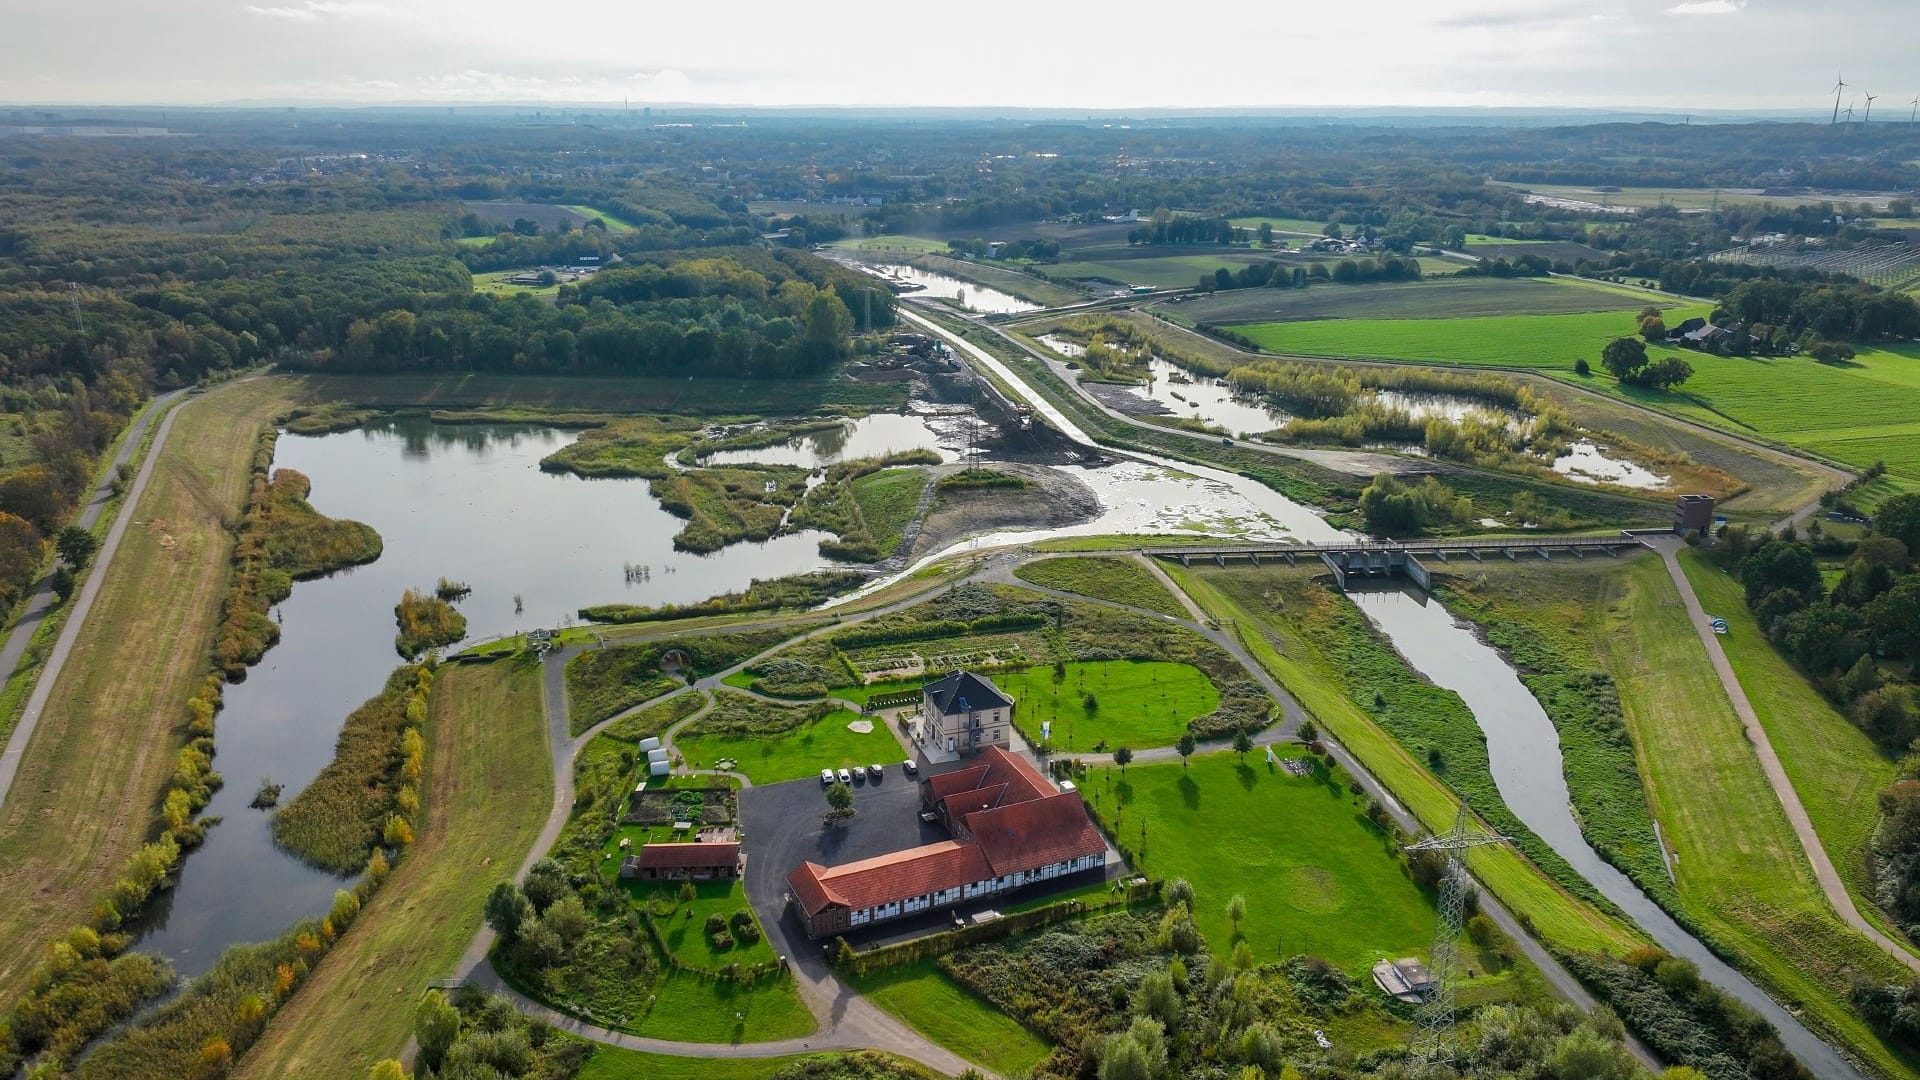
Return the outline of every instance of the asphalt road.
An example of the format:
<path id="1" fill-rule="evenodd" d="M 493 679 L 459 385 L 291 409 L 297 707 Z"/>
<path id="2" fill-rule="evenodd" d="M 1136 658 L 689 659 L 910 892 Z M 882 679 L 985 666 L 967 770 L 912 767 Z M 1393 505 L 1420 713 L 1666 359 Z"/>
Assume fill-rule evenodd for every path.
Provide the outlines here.
<path id="1" fill-rule="evenodd" d="M 73 607 L 47 659 L 20 718 L 0 756 L 0 804 L 5 801 L 47 701 L 88 613 L 162 450 L 175 416 L 170 407 L 187 391 L 179 390 L 156 397 L 132 424 L 111 467 L 75 523 L 91 529 L 112 497 L 112 480 L 119 467 L 128 462 L 155 416 L 165 412 L 147 456 L 127 491 L 116 518 L 95 557 L 93 567 L 79 591 Z M 14 672 L 54 600 L 50 573 L 36 586 L 25 613 L 0 647 L 0 678 Z"/>

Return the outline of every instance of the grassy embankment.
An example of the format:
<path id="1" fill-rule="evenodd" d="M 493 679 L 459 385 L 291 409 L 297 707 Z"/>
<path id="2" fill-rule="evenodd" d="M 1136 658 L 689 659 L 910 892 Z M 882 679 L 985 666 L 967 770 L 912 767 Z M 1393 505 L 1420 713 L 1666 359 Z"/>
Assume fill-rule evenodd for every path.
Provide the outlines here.
<path id="1" fill-rule="evenodd" d="M 1186 618 L 1188 613 L 1149 570 L 1133 559 L 1105 557 L 1070 557 L 1044 560 L 1023 565 L 1014 571 L 1018 577 L 1034 584 L 1159 612 L 1177 618 Z"/>
<path id="2" fill-rule="evenodd" d="M 129 854 L 149 837 L 159 797 L 184 737 L 185 701 L 202 679 L 228 569 L 232 537 L 225 526 L 243 503 L 259 428 L 288 405 L 285 385 L 269 379 L 226 385 L 182 405 L 130 527 L 105 575 L 91 615 L 54 687 L 0 818 L 0 890 L 10 901 L 0 906 L 0 999 L 12 999 L 48 936 L 87 920 L 95 902 L 114 881 Z"/>
<path id="3" fill-rule="evenodd" d="M 1659 560 L 1642 556 L 1625 563 L 1558 564 L 1550 568 L 1489 570 L 1473 584 L 1474 595 L 1506 616 L 1587 653 L 1617 684 L 1654 813 L 1677 857 L 1677 916 L 1778 997 L 1798 1005 L 1803 1021 L 1852 1048 L 1886 1075 L 1914 1075 L 1915 1063 L 1873 1035 L 1847 1004 L 1848 984 L 1855 975 L 1899 982 L 1906 969 L 1839 921 L 1812 878 L 1810 867 Z M 1563 621 L 1576 629 L 1571 633 L 1554 633 Z"/>
<path id="4" fill-rule="evenodd" d="M 872 1002 L 946 1048 L 1001 1075 L 1014 1076 L 1041 1063 L 1050 1051 L 1045 1041 L 940 971 L 934 961 L 922 960 L 851 978 L 852 985 Z"/>
<path id="5" fill-rule="evenodd" d="M 427 725 L 429 778 L 422 800 L 422 825 L 409 852 L 342 939 L 274 1018 L 266 1033 L 241 1062 L 234 1075 L 244 1078 L 360 1076 L 378 1059 L 396 1054 L 410 1033 L 411 1008 L 425 984 L 448 975 L 480 925 L 485 896 L 496 879 L 511 874 L 530 847 L 552 801 L 552 781 L 544 741 L 538 666 L 521 659 L 482 665 L 447 665 L 438 672 Z"/>
<path id="6" fill-rule="evenodd" d="M 1728 621 L 1731 632 L 1720 640 L 1741 684 L 1829 856 L 1841 874 L 1858 910 L 1890 937 L 1902 941 L 1903 935 L 1882 915 L 1873 897 L 1867 849 L 1879 817 L 1877 795 L 1894 782 L 1899 768 L 1774 649 L 1747 608 L 1741 586 L 1716 565 L 1690 551 L 1681 555 L 1682 565 L 1705 610 Z"/>
<path id="7" fill-rule="evenodd" d="M 1429 831 L 1451 828 L 1459 805 L 1459 797 L 1403 747 L 1349 695 L 1344 670 L 1295 626 L 1293 613 L 1242 590 L 1216 589 L 1214 580 L 1174 568 L 1175 579 L 1209 613 L 1231 628 L 1259 663 Z M 1529 921 L 1537 934 L 1556 948 L 1621 953 L 1646 942 L 1638 932 L 1571 894 L 1512 848 L 1504 845 L 1474 850 L 1467 860 L 1474 875 L 1510 909 Z"/>
<path id="8" fill-rule="evenodd" d="M 1375 319 L 1259 324 L 1235 328 L 1269 351 L 1525 368 L 1712 426 L 1792 446 L 1860 468 L 1880 459 L 1905 487 L 1920 486 L 1920 397 L 1911 392 L 1920 388 L 1920 347 L 1865 348 L 1846 366 L 1827 366 L 1803 357 L 1718 357 L 1690 351 L 1650 347 L 1651 356 L 1682 355 L 1696 372 L 1679 390 L 1669 392 L 1624 387 L 1600 373 L 1583 378 L 1572 373 L 1573 359 L 1584 357 L 1598 370 L 1599 351 L 1612 338 L 1632 333 L 1632 316 L 1602 313 L 1447 319 Z M 1669 321 L 1708 313 L 1690 306 L 1669 313 Z"/>
<path id="9" fill-rule="evenodd" d="M 1605 284 L 1572 279 L 1470 277 L 1351 285 L 1323 285 L 1300 289 L 1250 289 L 1225 291 L 1210 297 L 1156 308 L 1161 314 L 1183 323 L 1233 324 L 1308 321 L 1357 317 L 1375 320 L 1557 314 L 1605 311 L 1637 311 L 1651 302 L 1666 306 L 1659 298 Z"/>
<path id="10" fill-rule="evenodd" d="M 63 628 L 71 608 L 70 602 L 57 602 L 42 615 L 18 664 L 0 686 L 0 745 L 9 738 L 40 675 L 48 655 Z M 166 413 L 154 413 L 128 460 L 125 473 L 129 486 L 144 462 Z M 86 490 L 94 491 L 114 467 L 113 462 L 131 432 L 125 428 L 102 453 Z M 124 495 L 117 492 L 104 504 L 90 532 L 103 541 L 121 509 Z M 31 461 L 35 452 L 23 443 L 17 454 L 7 445 L 15 436 L 0 437 L 0 460 L 19 463 Z M 97 559 L 79 571 L 75 584 L 76 594 L 97 567 Z M 15 615 L 25 611 L 25 598 L 14 608 Z M 0 631 L 10 633 L 16 624 L 10 620 Z M 42 569 L 50 569 L 54 560 L 50 554 Z"/>

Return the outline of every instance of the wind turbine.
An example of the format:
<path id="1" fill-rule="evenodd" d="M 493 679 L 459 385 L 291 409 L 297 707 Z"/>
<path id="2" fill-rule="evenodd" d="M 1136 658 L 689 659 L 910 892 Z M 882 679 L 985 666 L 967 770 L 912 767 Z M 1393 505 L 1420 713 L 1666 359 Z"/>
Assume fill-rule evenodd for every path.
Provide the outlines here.
<path id="1" fill-rule="evenodd" d="M 1917 119 L 1920 120 L 1920 96 L 1916 96 L 1912 103 L 1914 109 L 1910 114 L 1910 125 L 1915 123 Z"/>
<path id="2" fill-rule="evenodd" d="M 1847 126 L 1851 126 L 1854 110 L 1852 104 L 1850 103 L 1844 111 Z"/>
<path id="3" fill-rule="evenodd" d="M 1866 108 L 1862 121 L 1863 125 L 1870 120 L 1871 106 L 1877 95 L 1865 94 Z"/>
<path id="4" fill-rule="evenodd" d="M 1837 74 L 1836 79 L 1836 86 L 1834 87 L 1835 101 L 1832 123 L 1837 124 L 1839 119 L 1840 107 L 1840 98 L 1841 92 L 1846 86 L 1841 75 Z"/>

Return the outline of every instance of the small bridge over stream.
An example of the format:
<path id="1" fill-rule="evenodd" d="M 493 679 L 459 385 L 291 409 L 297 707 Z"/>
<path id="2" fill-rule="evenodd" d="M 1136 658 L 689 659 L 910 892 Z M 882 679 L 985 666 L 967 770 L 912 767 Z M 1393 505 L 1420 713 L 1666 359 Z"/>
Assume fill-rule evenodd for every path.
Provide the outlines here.
<path id="1" fill-rule="evenodd" d="M 1209 561 L 1223 567 L 1237 561 L 1256 568 L 1266 561 L 1282 561 L 1292 566 L 1302 559 L 1320 561 L 1344 590 L 1350 578 L 1405 577 L 1425 591 L 1431 588 L 1431 570 L 1421 559 L 1446 563 L 1457 560 L 1528 559 L 1611 557 L 1645 546 L 1638 537 L 1624 533 L 1618 536 L 1539 538 L 1468 538 L 1439 540 L 1379 541 L 1359 539 L 1349 542 L 1310 544 L 1281 544 L 1143 548 L 1142 554 L 1188 566 Z"/>

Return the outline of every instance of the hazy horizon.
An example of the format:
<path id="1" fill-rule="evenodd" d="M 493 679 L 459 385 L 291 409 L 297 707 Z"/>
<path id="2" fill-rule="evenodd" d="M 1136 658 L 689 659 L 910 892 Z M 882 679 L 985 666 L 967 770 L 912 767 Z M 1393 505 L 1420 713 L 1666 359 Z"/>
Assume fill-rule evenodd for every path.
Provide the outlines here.
<path id="1" fill-rule="evenodd" d="M 1840 101 L 1904 121 L 1920 91 L 1910 43 L 1920 37 L 1920 6 L 1895 0 L 1487 0 L 1373 0 L 1357 6 L 1292 10 L 1278 4 L 1224 3 L 1202 21 L 1175 19 L 1165 6 L 1123 3 L 1086 11 L 985 0 L 957 9 L 812 11 L 748 0 L 715 19 L 703 9 L 650 10 L 598 0 L 552 9 L 493 0 L 75 0 L 13 13 L 0 48 L 0 101 L 19 107 L 378 105 L 658 106 L 793 109 L 921 107 L 1110 111 L 1181 110 L 1579 109 L 1618 112 L 1754 112 L 1815 119 L 1831 114 L 1836 70 L 1851 84 Z"/>

